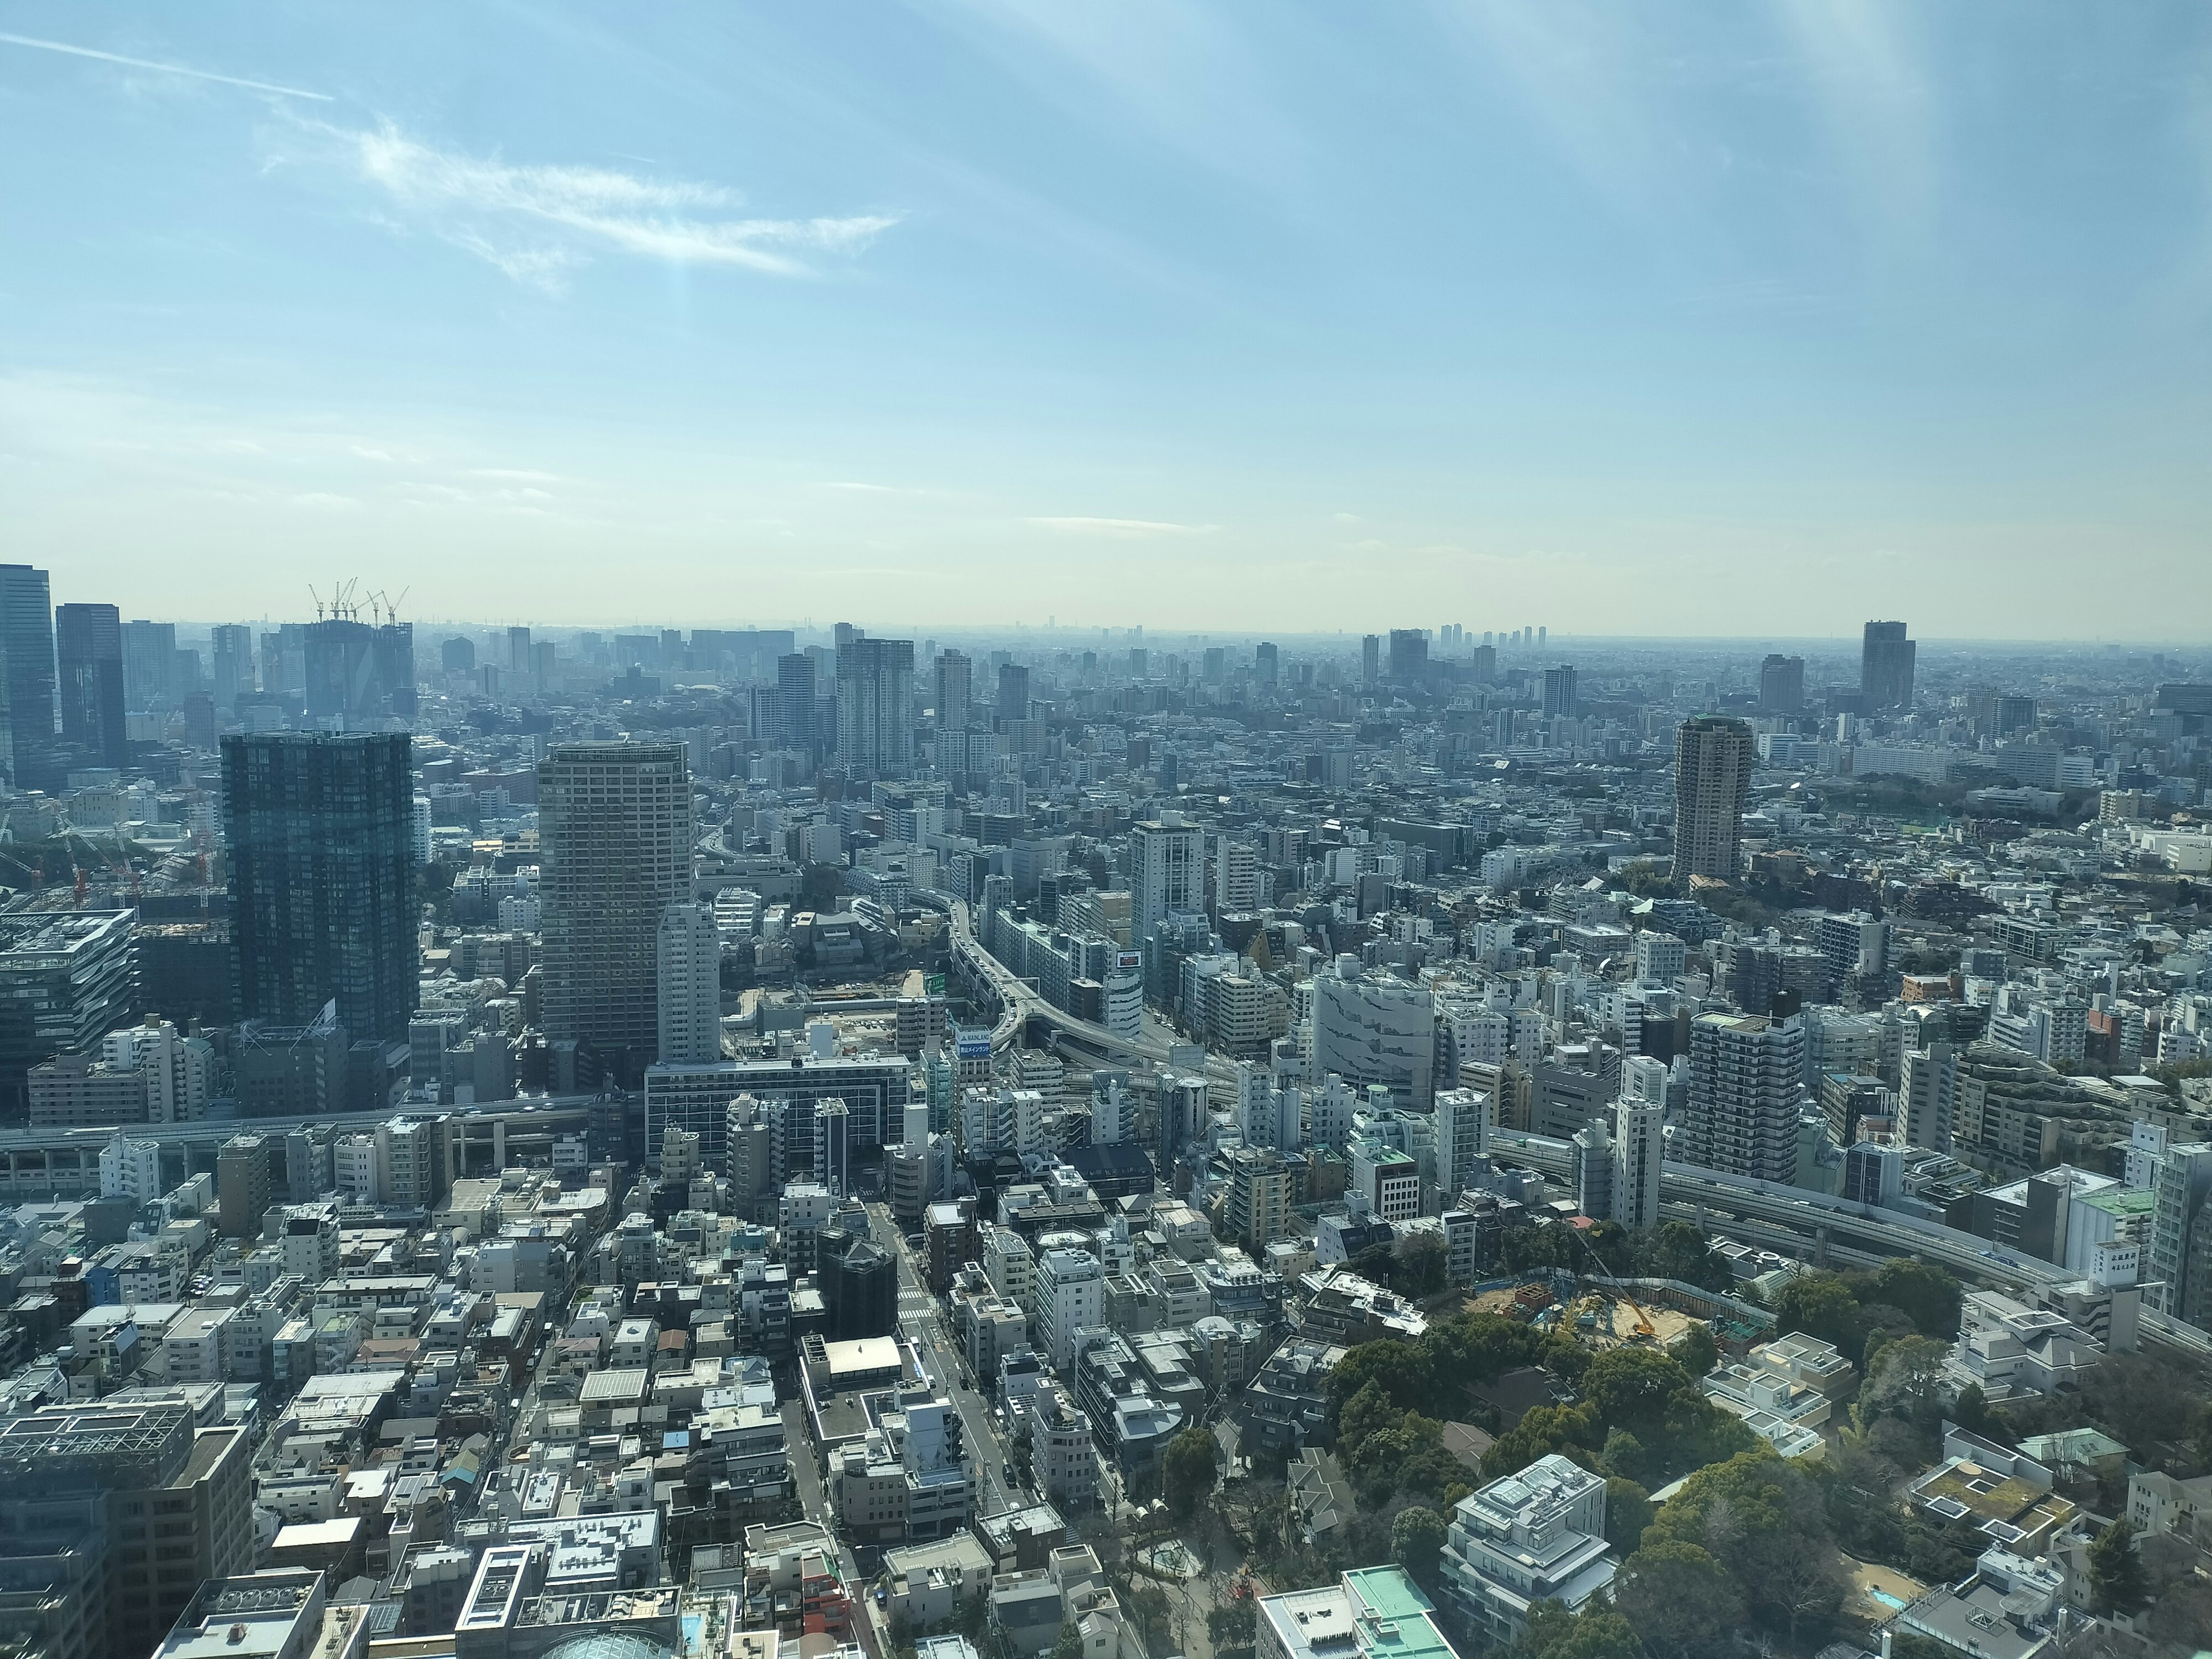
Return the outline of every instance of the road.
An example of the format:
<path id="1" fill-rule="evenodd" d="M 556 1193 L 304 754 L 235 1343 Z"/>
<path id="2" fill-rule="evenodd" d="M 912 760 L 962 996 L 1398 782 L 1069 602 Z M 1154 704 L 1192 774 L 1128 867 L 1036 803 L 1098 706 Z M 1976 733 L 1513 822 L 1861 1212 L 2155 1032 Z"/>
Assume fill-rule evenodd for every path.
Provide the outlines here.
<path id="1" fill-rule="evenodd" d="M 898 1327 L 901 1334 L 912 1339 L 927 1373 L 951 1397 L 963 1422 L 963 1440 L 975 1469 L 976 1515 L 990 1515 L 1033 1501 L 1004 1480 L 1001 1471 L 1008 1457 L 1005 1442 L 995 1431 L 991 1401 L 965 1380 L 963 1352 L 940 1304 L 927 1286 L 922 1267 L 886 1206 L 871 1205 L 871 1224 L 878 1238 L 890 1240 L 899 1262 Z"/>

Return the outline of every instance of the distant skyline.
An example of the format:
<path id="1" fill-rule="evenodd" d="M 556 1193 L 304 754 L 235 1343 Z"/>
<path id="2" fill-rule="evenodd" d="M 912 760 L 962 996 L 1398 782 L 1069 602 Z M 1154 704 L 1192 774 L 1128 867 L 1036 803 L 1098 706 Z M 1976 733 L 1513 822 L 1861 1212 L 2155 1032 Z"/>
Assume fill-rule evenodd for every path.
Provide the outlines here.
<path id="1" fill-rule="evenodd" d="M 672 6 L 620 15 L 588 9 L 26 3 L 0 24 L 0 556 L 51 568 L 54 601 L 111 600 L 129 617 L 300 620 L 334 578 L 410 596 L 406 610 L 578 625 L 886 617 L 955 633 L 1045 619 L 1227 637 L 1544 623 L 1556 635 L 1855 642 L 1863 618 L 1903 617 L 1923 641 L 2212 641 L 2212 14 L 2193 4 L 1946 10 L 1905 4 L 1444 3 L 1389 9 L 959 0 L 848 9 Z"/>

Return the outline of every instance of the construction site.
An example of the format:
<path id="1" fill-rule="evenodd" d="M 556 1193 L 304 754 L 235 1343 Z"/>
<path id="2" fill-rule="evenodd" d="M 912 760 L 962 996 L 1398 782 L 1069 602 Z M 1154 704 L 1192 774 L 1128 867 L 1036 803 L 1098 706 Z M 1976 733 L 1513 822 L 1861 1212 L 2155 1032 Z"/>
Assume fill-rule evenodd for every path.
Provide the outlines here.
<path id="1" fill-rule="evenodd" d="M 1467 1310 L 1489 1312 L 1529 1323 L 1542 1330 L 1564 1335 L 1595 1352 L 1634 1342 L 1666 1347 L 1700 1321 L 1691 1314 L 1654 1300 L 1644 1300 L 1617 1288 L 1584 1285 L 1564 1302 L 1546 1282 L 1535 1280 L 1516 1286 L 1480 1291 L 1467 1297 Z"/>

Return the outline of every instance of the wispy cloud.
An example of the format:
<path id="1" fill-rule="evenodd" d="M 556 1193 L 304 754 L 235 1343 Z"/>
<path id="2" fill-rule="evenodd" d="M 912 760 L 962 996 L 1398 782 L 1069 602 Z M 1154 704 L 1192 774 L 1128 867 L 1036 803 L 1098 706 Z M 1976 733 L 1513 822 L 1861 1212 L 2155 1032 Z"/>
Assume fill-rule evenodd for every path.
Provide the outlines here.
<path id="1" fill-rule="evenodd" d="M 403 228 L 422 228 L 495 266 L 515 281 L 550 292 L 560 291 L 569 270 L 600 248 L 677 263 L 730 266 L 789 277 L 811 274 L 810 256 L 834 258 L 855 255 L 899 220 L 895 213 L 784 219 L 742 216 L 738 193 L 717 185 L 655 179 L 595 166 L 521 165 L 435 147 L 386 121 L 371 129 L 350 130 L 318 125 L 307 128 L 359 181 L 375 189 Z"/>
<path id="2" fill-rule="evenodd" d="M 207 71 L 177 64 L 155 62 L 43 39 L 0 33 L 0 43 L 39 49 L 142 70 L 227 85 L 285 97 L 325 102 L 334 101 L 328 94 Z"/>
<path id="3" fill-rule="evenodd" d="M 1091 516 L 1049 516 L 1028 518 L 1027 523 L 1057 532 L 1117 538 L 1191 537 L 1212 533 L 1220 527 L 1213 525 L 1188 525 L 1172 522 Z"/>

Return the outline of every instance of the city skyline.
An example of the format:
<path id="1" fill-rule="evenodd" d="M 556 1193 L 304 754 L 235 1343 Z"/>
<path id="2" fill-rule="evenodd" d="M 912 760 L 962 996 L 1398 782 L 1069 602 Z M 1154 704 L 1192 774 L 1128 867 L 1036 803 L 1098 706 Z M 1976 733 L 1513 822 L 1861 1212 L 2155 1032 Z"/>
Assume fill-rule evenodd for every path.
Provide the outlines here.
<path id="1" fill-rule="evenodd" d="M 1164 7 L 1140 30 L 989 9 L 884 13 L 865 27 L 821 16 L 674 11 L 623 35 L 556 8 L 491 40 L 465 15 L 368 23 L 283 8 L 253 15 L 30 5 L 0 43 L 0 129 L 15 137 L 0 227 L 42 256 L 10 271 L 0 433 L 19 556 L 56 570 L 58 601 L 133 593 L 143 615 L 258 616 L 309 566 L 362 571 L 447 613 L 600 621 L 610 574 L 729 618 L 822 616 L 826 582 L 918 629 L 976 620 L 1298 632 L 1340 617 L 1360 632 L 1413 615 L 1549 614 L 1565 634 L 1808 638 L 1908 606 L 1929 640 L 2203 639 L 2203 605 L 2143 603 L 2202 556 L 2204 422 L 2203 81 L 2212 25 L 2184 8 L 2155 8 L 2128 28 L 2052 9 L 2002 35 L 1909 9 L 1657 9 L 1634 19 L 1476 7 L 1377 20 Z M 435 69 L 482 52 L 499 67 L 464 79 Z"/>

